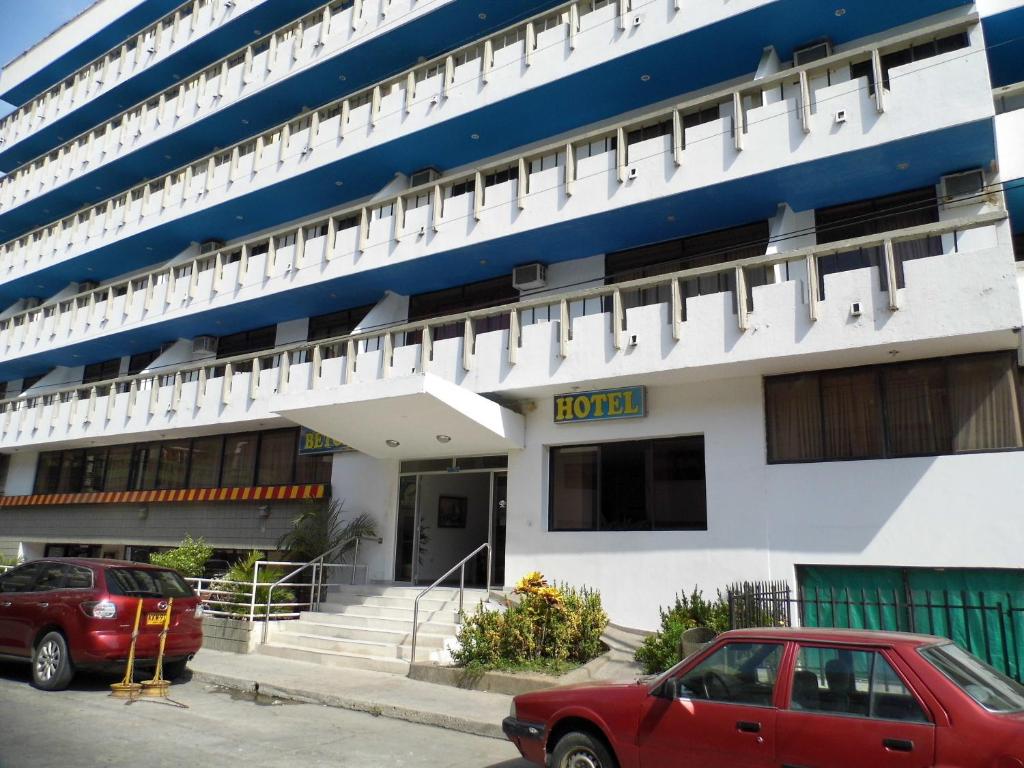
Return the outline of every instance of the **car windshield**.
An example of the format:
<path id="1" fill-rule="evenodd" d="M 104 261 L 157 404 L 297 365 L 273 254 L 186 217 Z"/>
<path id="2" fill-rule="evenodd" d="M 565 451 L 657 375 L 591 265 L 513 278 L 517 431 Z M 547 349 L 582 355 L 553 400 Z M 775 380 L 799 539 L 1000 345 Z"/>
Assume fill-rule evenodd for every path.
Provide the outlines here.
<path id="1" fill-rule="evenodd" d="M 194 595 L 188 584 L 175 571 L 135 568 L 109 568 L 107 572 L 107 586 L 110 593 L 130 596 L 153 597 L 190 597 Z"/>
<path id="2" fill-rule="evenodd" d="M 951 643 L 922 648 L 921 654 L 948 678 L 981 706 L 992 712 L 1014 712 L 1024 710 L 1024 686 L 994 669 L 964 650 Z"/>

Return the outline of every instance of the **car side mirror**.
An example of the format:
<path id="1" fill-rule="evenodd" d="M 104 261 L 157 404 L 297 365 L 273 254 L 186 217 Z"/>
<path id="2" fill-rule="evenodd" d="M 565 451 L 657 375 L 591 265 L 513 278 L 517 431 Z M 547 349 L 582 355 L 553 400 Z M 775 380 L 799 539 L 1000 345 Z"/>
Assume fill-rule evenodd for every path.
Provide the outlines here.
<path id="1" fill-rule="evenodd" d="M 678 678 L 674 677 L 670 677 L 663 682 L 657 693 L 658 697 L 671 701 L 678 699 L 680 690 L 680 682 Z"/>

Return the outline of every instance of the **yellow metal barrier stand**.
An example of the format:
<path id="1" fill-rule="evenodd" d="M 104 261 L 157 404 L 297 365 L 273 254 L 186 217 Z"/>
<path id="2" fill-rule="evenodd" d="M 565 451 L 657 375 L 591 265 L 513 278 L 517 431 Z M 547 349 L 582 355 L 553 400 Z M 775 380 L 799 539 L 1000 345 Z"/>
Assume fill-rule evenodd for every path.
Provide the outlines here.
<path id="1" fill-rule="evenodd" d="M 163 680 L 162 671 L 163 658 L 173 604 L 173 598 L 169 598 L 163 621 L 163 625 L 160 635 L 158 655 L 153 679 L 142 681 L 142 694 L 146 696 L 166 697 L 169 689 L 169 681 Z"/>
<path id="2" fill-rule="evenodd" d="M 139 597 L 135 618 L 125 675 L 122 681 L 111 685 L 112 696 L 120 698 L 133 698 L 142 688 L 141 684 L 133 682 L 135 649 L 138 636 L 143 604 L 143 599 Z"/>

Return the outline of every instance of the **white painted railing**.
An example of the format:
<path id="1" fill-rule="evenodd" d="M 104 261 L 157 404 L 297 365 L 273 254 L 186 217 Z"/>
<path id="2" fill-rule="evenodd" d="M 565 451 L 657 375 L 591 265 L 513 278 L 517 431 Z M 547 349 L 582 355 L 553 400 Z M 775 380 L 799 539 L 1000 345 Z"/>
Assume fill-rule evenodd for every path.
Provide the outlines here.
<path id="1" fill-rule="evenodd" d="M 1008 308 L 1004 292 L 1006 249 L 997 246 L 997 229 L 1007 214 L 995 212 L 801 249 L 684 270 L 660 276 L 522 300 L 517 303 L 376 329 L 318 342 L 296 344 L 261 353 L 208 361 L 85 385 L 78 384 L 0 401 L 0 446 L 7 447 L 117 435 L 162 433 L 204 425 L 219 426 L 275 419 L 271 401 L 278 394 L 308 392 L 427 370 L 483 392 L 549 383 L 551 359 L 561 359 L 565 370 L 584 365 L 588 377 L 639 373 L 644 357 L 633 350 L 635 312 L 652 309 L 658 339 L 650 349 L 663 349 L 654 362 L 659 370 L 812 351 L 785 328 L 826 323 L 827 331 L 813 336 L 814 352 L 932 338 L 935 317 L 942 316 L 942 334 L 966 334 L 1010 328 L 1019 323 L 1019 301 L 1014 283 Z M 872 248 L 883 254 L 879 267 L 887 287 L 869 313 L 888 312 L 896 322 L 856 325 L 848 324 L 849 297 L 830 294 L 835 279 L 851 272 L 819 277 L 822 258 Z M 902 262 L 903 243 L 943 240 L 942 255 Z M 733 298 L 733 327 L 716 328 L 724 308 L 705 314 L 714 295 Z M 957 311 L 958 299 L 988 292 L 985 312 Z M 724 338 L 722 348 L 703 350 L 701 339 Z M 797 282 L 803 295 L 768 290 Z M 867 287 L 854 300 L 868 300 L 878 289 Z M 688 350 L 689 358 L 675 360 L 668 351 Z M 604 359 L 616 370 L 596 370 L 596 360 Z M 973 266 L 973 253 L 990 254 Z M 977 249 L 963 246 L 976 236 Z M 753 347 L 746 349 L 738 342 L 745 337 Z"/>
<path id="2" fill-rule="evenodd" d="M 379 140 L 378 133 L 391 137 L 409 130 L 403 123 L 410 110 L 425 121 L 479 104 L 477 88 L 455 87 L 495 80 L 483 46 L 477 45 L 478 57 L 456 66 L 453 55 L 444 58 L 445 73 L 416 83 L 417 70 L 386 85 L 381 85 L 305 114 L 262 135 L 247 140 L 5 243 L 0 250 L 0 281 L 9 280 L 75 257 L 111 240 L 131 234 L 294 175 L 345 154 L 356 154 Z M 955 21 L 932 25 L 738 86 L 730 87 L 632 118 L 620 125 L 580 134 L 574 139 L 501 161 L 503 166 L 515 165 L 521 177 L 546 166 L 542 160 L 550 154 L 565 167 L 565 194 L 573 195 L 575 183 L 598 160 L 590 154 L 598 142 L 609 148 L 615 140 L 614 165 L 620 183 L 626 183 L 636 156 L 652 151 L 645 140 L 628 146 L 631 129 L 668 120 L 671 128 L 658 152 L 670 152 L 677 167 L 689 163 L 691 147 L 717 134 L 728 135 L 735 152 L 770 149 L 772 158 L 778 157 L 775 127 L 780 120 L 799 121 L 805 134 L 823 125 L 812 105 L 837 98 L 824 73 L 868 56 L 878 64 L 881 50 L 900 47 L 973 26 L 978 18 L 971 14 Z M 388 240 L 413 237 L 444 225 L 453 186 L 471 182 L 480 188 L 487 184 L 490 167 L 411 190 L 375 208 L 387 208 L 394 213 L 380 219 L 393 224 Z M 372 241 L 373 218 L 368 208 L 357 208 L 359 237 L 356 246 L 362 252 Z M 684 117 L 711 107 L 719 109 L 719 120 L 687 129 Z M 883 113 L 892 108 L 892 93 L 880 86 L 872 98 L 874 112 Z M 530 182 L 516 184 L 516 203 L 523 209 L 531 196 Z M 930 105 L 912 102 L 921 96 L 907 92 L 904 109 L 926 114 Z M 472 217 L 478 220 L 486 206 L 484 193 L 472 195 Z M 841 95 L 851 97 L 867 86 L 840 84 Z M 520 62 L 525 55 L 524 42 L 509 46 Z M 943 73 L 934 69 L 921 74 L 942 82 Z M 781 91 L 785 96 L 780 103 L 765 101 Z M 770 148 L 757 144 L 758 135 L 769 138 Z M 568 36 L 570 25 L 560 25 L 561 35 Z M 422 208 L 430 216 L 412 213 Z M 879 69 L 874 81 L 883 82 Z"/>
<path id="3" fill-rule="evenodd" d="M 18 356 L 171 317 L 198 311 L 293 287 L 297 281 L 328 280 L 356 270 L 357 257 L 392 246 L 402 259 L 413 258 L 507 234 L 517 228 L 541 227 L 682 190 L 691 182 L 686 177 L 709 163 L 720 165 L 723 148 L 734 153 L 729 119 L 684 129 L 680 116 L 713 105 L 743 103 L 747 89 L 721 91 L 534 150 L 527 154 L 506 156 L 467 175 L 464 171 L 408 190 L 388 200 L 342 208 L 334 213 L 227 246 L 215 252 L 43 304 L 0 320 L 0 356 Z M 747 127 L 745 156 L 772 162 L 766 137 L 780 134 L 778 127 L 763 119 Z M 124 222 L 146 212 L 146 193 L 136 200 L 113 210 L 110 226 L 115 232 Z M 169 206 L 194 201 L 198 175 L 170 187 Z M 628 144 L 635 126 L 671 123 L 672 133 Z M 770 88 L 774 82 L 790 83 L 802 67 L 759 82 L 757 88 Z M 249 177 L 238 161 L 222 169 L 223 178 Z M 632 191 L 629 168 L 640 169 L 643 197 Z M 793 110 L 777 115 L 793 123 L 804 120 Z M 16 278 L 21 272 L 8 260 L 6 274 Z M 698 174 L 706 184 L 717 180 L 710 172 Z M 156 210 L 159 196 L 153 193 L 148 204 Z M 547 167 L 554 156 L 560 167 Z M 914 111 L 915 105 L 907 102 L 902 108 Z M 941 72 L 927 73 L 941 81 Z M 360 269 L 372 261 L 360 260 Z M 808 159 L 794 156 L 792 163 Z"/>

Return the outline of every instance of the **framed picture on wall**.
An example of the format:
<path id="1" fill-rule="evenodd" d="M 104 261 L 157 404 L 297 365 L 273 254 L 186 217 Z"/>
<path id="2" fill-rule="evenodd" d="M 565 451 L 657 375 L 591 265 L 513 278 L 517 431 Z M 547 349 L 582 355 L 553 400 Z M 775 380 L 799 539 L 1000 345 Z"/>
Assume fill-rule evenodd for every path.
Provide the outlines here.
<path id="1" fill-rule="evenodd" d="M 468 497 L 441 495 L 438 501 L 438 511 L 437 528 L 465 528 L 467 523 Z"/>

